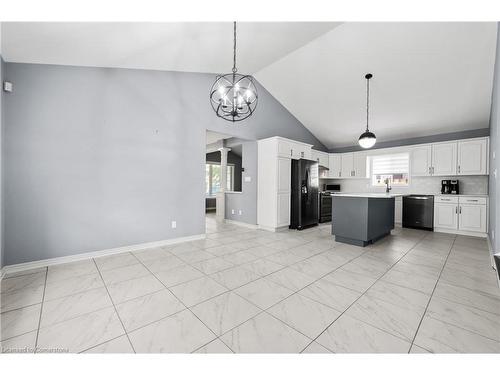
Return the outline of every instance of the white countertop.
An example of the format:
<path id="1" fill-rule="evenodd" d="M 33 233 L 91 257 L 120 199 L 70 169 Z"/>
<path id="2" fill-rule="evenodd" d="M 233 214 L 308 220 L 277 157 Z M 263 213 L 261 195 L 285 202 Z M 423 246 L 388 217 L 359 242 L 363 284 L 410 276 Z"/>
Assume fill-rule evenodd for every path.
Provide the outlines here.
<path id="1" fill-rule="evenodd" d="M 402 196 L 406 194 L 396 193 L 337 193 L 331 196 L 336 197 L 353 197 L 372 198 L 394 198 Z"/>

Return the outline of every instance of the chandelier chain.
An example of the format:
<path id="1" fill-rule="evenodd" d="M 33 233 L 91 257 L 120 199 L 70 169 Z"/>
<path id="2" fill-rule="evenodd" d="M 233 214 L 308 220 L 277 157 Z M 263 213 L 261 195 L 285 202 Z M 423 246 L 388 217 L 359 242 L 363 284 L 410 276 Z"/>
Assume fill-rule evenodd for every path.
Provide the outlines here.
<path id="1" fill-rule="evenodd" d="M 236 63 L 236 21 L 234 21 L 234 30 L 233 35 L 234 39 L 233 48 L 233 67 L 232 72 L 235 73 L 237 72 Z"/>

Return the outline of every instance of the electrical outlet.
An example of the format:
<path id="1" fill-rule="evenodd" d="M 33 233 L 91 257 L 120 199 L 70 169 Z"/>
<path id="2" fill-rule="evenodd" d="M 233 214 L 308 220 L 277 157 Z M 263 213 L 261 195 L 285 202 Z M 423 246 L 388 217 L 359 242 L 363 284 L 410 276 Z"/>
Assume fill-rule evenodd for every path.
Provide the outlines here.
<path id="1" fill-rule="evenodd" d="M 242 215 L 242 210 L 239 210 L 238 213 L 238 215 Z"/>
<path id="2" fill-rule="evenodd" d="M 171 224 L 171 228 L 174 229 L 178 226 L 177 225 L 176 221 L 172 221 Z"/>
<path id="3" fill-rule="evenodd" d="M 231 211 L 231 214 L 235 215 L 233 214 L 235 214 L 235 210 L 233 208 Z"/>

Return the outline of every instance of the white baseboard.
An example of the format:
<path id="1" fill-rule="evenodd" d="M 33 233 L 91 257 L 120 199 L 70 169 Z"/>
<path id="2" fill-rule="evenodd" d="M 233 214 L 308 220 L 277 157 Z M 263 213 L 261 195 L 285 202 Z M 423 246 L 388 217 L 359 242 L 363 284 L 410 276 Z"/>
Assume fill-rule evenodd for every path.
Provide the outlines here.
<path id="1" fill-rule="evenodd" d="M 482 238 L 486 238 L 488 237 L 486 233 L 482 233 L 465 231 L 453 230 L 441 228 L 438 228 L 434 227 L 434 232 L 446 233 L 450 234 L 454 234 L 466 236 L 478 237 Z"/>
<path id="2" fill-rule="evenodd" d="M 272 232 L 279 232 L 284 231 L 288 229 L 288 225 L 280 227 L 272 227 L 261 225 L 257 225 L 258 229 L 260 229 Z"/>
<path id="3" fill-rule="evenodd" d="M 238 225 L 244 227 L 252 229 L 257 229 L 259 228 L 258 225 L 254 224 L 251 224 L 234 220 L 226 219 L 225 218 L 225 223 Z"/>
<path id="4" fill-rule="evenodd" d="M 185 242 L 206 239 L 206 234 L 196 235 L 176 238 L 159 241 L 138 244 L 84 253 L 35 261 L 5 266 L 1 269 L 0 273 L 1 277 L 10 273 L 29 270 L 35 268 L 43 267 L 71 262 L 121 253 L 142 250 L 157 247 L 170 245 Z"/>

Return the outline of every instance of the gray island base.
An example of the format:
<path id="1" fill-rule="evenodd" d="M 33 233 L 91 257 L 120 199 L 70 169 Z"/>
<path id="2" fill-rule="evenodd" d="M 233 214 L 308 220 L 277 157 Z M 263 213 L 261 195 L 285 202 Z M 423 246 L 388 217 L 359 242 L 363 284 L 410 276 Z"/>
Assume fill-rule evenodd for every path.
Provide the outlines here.
<path id="1" fill-rule="evenodd" d="M 389 194 L 336 194 L 332 196 L 332 234 L 335 235 L 335 241 L 363 247 L 373 243 L 382 238 L 390 234 L 392 229 L 394 229 L 394 213 L 395 195 Z"/>

